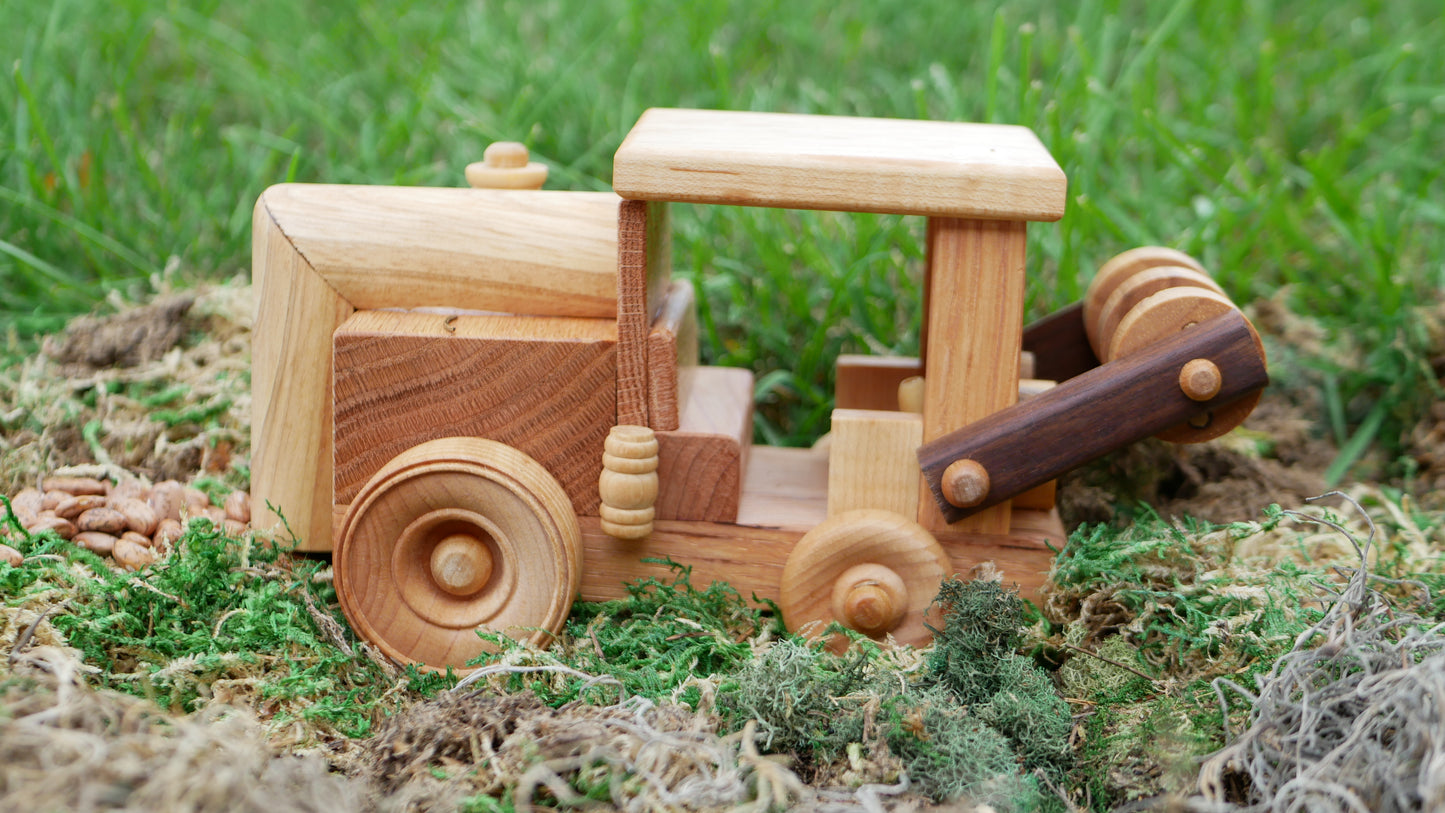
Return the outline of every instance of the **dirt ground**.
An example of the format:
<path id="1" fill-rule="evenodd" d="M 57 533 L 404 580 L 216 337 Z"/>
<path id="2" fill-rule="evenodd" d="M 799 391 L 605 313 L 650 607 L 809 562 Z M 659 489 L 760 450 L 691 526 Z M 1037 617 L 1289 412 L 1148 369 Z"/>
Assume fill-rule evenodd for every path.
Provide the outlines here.
<path id="1" fill-rule="evenodd" d="M 791 774 L 748 756 L 748 742 L 718 737 L 712 722 L 681 708 L 550 710 L 524 698 L 447 697 L 400 714 L 372 739 L 327 752 L 287 753 L 247 711 L 223 707 L 182 718 L 171 717 L 143 700 L 87 689 L 86 667 L 61 645 L 36 644 L 0 667 L 0 799 L 21 809 L 176 809 L 199 810 L 399 810 L 444 808 L 487 784 L 459 785 L 438 774 L 435 765 L 472 760 L 481 752 L 516 761 L 514 777 L 531 788 L 555 788 L 554 776 L 526 765 L 562 766 L 578 752 L 569 731 L 587 731 L 632 760 L 645 743 L 622 735 L 689 740 L 725 764 L 740 766 L 754 759 L 750 782 L 719 790 L 718 804 L 739 802 L 768 780 L 785 793 Z M 76 320 L 65 333 L 45 340 L 43 351 L 0 373 L 0 492 L 10 495 L 56 470 L 125 471 L 153 481 L 209 477 L 238 488 L 246 484 L 249 459 L 249 336 L 254 302 L 250 287 L 240 283 L 169 295 L 114 316 Z M 1147 504 L 1166 517 L 1188 515 L 1219 523 L 1255 520 L 1271 502 L 1291 506 L 1325 490 L 1324 472 L 1337 451 L 1321 432 L 1318 397 L 1307 376 L 1271 389 L 1242 430 L 1199 446 L 1176 446 L 1152 440 L 1121 451 L 1062 478 L 1059 508 L 1067 523 L 1104 522 Z M 1445 402 L 1412 433 L 1410 450 L 1422 483 L 1445 483 Z M 1267 302 L 1254 315 L 1270 348 L 1297 348 L 1322 341 L 1317 328 Z M 877 793 L 871 799 L 815 797 L 816 805 L 881 807 Z M 892 810 L 918 804 L 900 799 L 888 803 Z M 537 748 L 551 755 L 538 763 Z"/>

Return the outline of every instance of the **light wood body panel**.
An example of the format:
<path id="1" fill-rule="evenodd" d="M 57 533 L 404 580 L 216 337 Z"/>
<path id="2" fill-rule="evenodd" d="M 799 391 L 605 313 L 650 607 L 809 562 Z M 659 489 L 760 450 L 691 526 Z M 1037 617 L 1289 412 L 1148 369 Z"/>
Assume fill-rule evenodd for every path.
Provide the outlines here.
<path id="1" fill-rule="evenodd" d="M 1030 129 L 1018 126 L 770 113 L 668 109 L 647 110 L 615 154 L 613 186 L 621 197 L 634 199 L 1010 220 L 1058 220 L 1065 210 L 1066 176 Z"/>
<path id="2" fill-rule="evenodd" d="M 922 419 L 919 415 L 894 411 L 836 409 L 832 412 L 830 458 L 828 480 L 828 516 L 859 509 L 881 509 L 912 519 L 918 504 L 921 479 L 916 453 L 922 442 Z"/>
<path id="3" fill-rule="evenodd" d="M 253 527 L 279 531 L 283 517 L 303 550 L 329 550 L 331 545 L 332 465 L 333 438 L 330 382 L 332 359 L 330 347 L 333 329 L 354 312 L 350 304 L 299 254 L 267 210 L 263 196 L 253 211 L 253 260 L 257 307 L 253 324 L 251 460 Z"/>
<path id="4" fill-rule="evenodd" d="M 275 222 L 301 255 L 355 308 L 410 308 L 436 306 L 525 314 L 606 318 L 617 315 L 617 223 L 619 199 L 610 193 L 293 184 L 270 187 L 262 196 Z"/>
<path id="5" fill-rule="evenodd" d="M 268 501 L 280 509 L 303 551 L 326 551 L 333 547 L 326 506 L 332 505 L 333 449 L 330 336 L 358 308 L 444 307 L 612 318 L 617 311 L 617 222 L 620 199 L 609 193 L 405 188 L 282 184 L 262 193 L 253 211 L 253 278 L 259 293 L 253 347 L 252 493 L 258 530 L 279 531 L 279 518 L 265 507 Z"/>

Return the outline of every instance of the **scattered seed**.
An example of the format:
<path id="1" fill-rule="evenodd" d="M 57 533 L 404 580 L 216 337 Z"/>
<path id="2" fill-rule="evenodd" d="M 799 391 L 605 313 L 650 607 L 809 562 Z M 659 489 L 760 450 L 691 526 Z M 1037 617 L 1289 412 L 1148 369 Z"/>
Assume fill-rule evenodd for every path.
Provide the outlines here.
<path id="1" fill-rule="evenodd" d="M 121 513 L 112 508 L 101 507 L 91 509 L 81 514 L 76 521 L 76 527 L 82 531 L 98 531 L 114 535 L 123 532 L 128 526 L 127 518 Z"/>
<path id="2" fill-rule="evenodd" d="M 80 495 L 66 498 L 52 509 L 56 515 L 66 519 L 74 520 L 83 513 L 94 508 L 104 507 L 107 501 L 105 497 L 98 495 Z"/>
<path id="3" fill-rule="evenodd" d="M 52 530 L 63 539 L 72 539 L 78 531 L 76 524 L 66 519 L 56 516 L 53 512 L 42 511 L 33 524 L 25 526 L 26 530 L 31 533 L 37 533 L 47 530 Z"/>
<path id="4" fill-rule="evenodd" d="M 134 498 L 126 498 L 111 507 L 125 517 L 128 528 L 132 531 L 149 537 L 153 534 L 159 521 L 157 513 L 147 502 Z"/>
<path id="5" fill-rule="evenodd" d="M 106 491 L 106 484 L 96 478 L 51 476 L 42 480 L 42 486 L 45 491 L 58 491 L 65 492 L 71 495 L 104 495 Z"/>
<path id="6" fill-rule="evenodd" d="M 224 507 L 227 518 L 243 524 L 251 522 L 251 506 L 249 492 L 237 490 L 232 492 L 225 501 Z"/>
<path id="7" fill-rule="evenodd" d="M 181 510 L 185 504 L 185 488 L 178 482 L 174 480 L 167 480 L 153 486 L 147 502 L 160 520 L 169 519 L 179 521 L 181 514 Z"/>
<path id="8" fill-rule="evenodd" d="M 82 531 L 74 535 L 73 541 L 81 547 L 92 552 L 102 556 L 111 556 L 118 541 L 116 537 L 110 534 L 96 531 Z"/>
<path id="9" fill-rule="evenodd" d="M 111 555 L 115 562 L 128 571 L 134 571 L 139 570 L 153 563 L 156 558 L 155 554 L 146 546 L 138 544 L 128 536 L 124 536 L 115 541 Z"/>

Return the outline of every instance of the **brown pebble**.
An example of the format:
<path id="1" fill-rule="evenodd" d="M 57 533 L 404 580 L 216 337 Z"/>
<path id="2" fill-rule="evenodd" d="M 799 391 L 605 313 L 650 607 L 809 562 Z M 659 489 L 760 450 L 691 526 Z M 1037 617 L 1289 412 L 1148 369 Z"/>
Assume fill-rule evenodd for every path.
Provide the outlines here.
<path id="1" fill-rule="evenodd" d="M 75 496 L 68 492 L 51 490 L 45 492 L 42 497 L 41 506 L 41 511 L 52 511 L 62 502 Z"/>
<path id="2" fill-rule="evenodd" d="M 46 478 L 42 481 L 42 488 L 46 491 L 63 491 L 73 495 L 104 495 L 106 491 L 106 484 L 95 478 L 54 476 Z"/>
<path id="3" fill-rule="evenodd" d="M 39 490 L 32 488 L 26 488 L 17 494 L 11 502 L 12 508 L 16 519 L 24 526 L 37 519 L 40 512 L 43 495 Z"/>
<path id="4" fill-rule="evenodd" d="M 168 517 L 160 521 L 153 537 L 154 546 L 161 550 L 170 550 L 183 534 L 183 528 L 178 520 Z"/>
<path id="5" fill-rule="evenodd" d="M 195 516 L 204 514 L 204 509 L 212 507 L 209 497 L 202 491 L 193 487 L 184 487 L 184 500 L 186 508 L 190 511 L 191 515 Z"/>
<path id="6" fill-rule="evenodd" d="M 77 532 L 77 526 L 72 521 L 56 516 L 53 512 L 42 511 L 33 524 L 25 526 L 27 531 L 33 534 L 48 530 L 52 530 L 60 537 L 68 540 L 73 538 Z"/>
<path id="7" fill-rule="evenodd" d="M 227 518 L 245 524 L 250 522 L 251 516 L 251 509 L 250 496 L 248 492 L 238 490 L 233 492 L 226 498 L 224 506 Z"/>
<path id="8" fill-rule="evenodd" d="M 56 515 L 68 519 L 75 519 L 81 514 L 93 508 L 106 506 L 107 498 L 99 495 L 82 495 L 65 498 L 53 510 Z"/>
<path id="9" fill-rule="evenodd" d="M 247 524 L 228 518 L 221 521 L 221 526 L 226 536 L 233 537 L 240 537 L 247 531 Z"/>
<path id="10" fill-rule="evenodd" d="M 120 539 L 127 539 L 143 547 L 150 548 L 154 547 L 154 543 L 152 539 L 147 536 L 132 530 L 127 530 L 121 535 Z"/>
<path id="11" fill-rule="evenodd" d="M 83 531 L 76 534 L 72 541 L 85 549 L 102 556 L 111 556 L 118 539 L 114 535 L 96 531 Z"/>
<path id="12" fill-rule="evenodd" d="M 123 536 L 115 542 L 111 555 L 115 562 L 128 571 L 136 571 L 153 563 L 156 559 L 154 552 L 147 547 L 138 544 Z"/>
<path id="13" fill-rule="evenodd" d="M 129 526 L 126 516 L 114 509 L 105 507 L 91 509 L 81 514 L 76 521 L 76 527 L 82 531 L 98 531 L 114 535 L 119 534 Z"/>
<path id="14" fill-rule="evenodd" d="M 148 537 L 153 534 L 159 520 L 156 512 L 148 503 L 136 498 L 129 498 L 111 506 L 126 518 L 128 529 Z"/>
<path id="15" fill-rule="evenodd" d="M 227 519 L 224 509 L 215 506 L 211 506 L 204 509 L 200 514 L 209 518 L 214 523 L 218 525 Z"/>
<path id="16" fill-rule="evenodd" d="M 182 508 L 185 504 L 185 489 L 180 483 L 174 480 L 168 480 L 157 484 L 153 487 L 147 501 L 160 520 L 170 519 L 179 521 Z"/>
<path id="17" fill-rule="evenodd" d="M 142 481 L 132 478 L 121 481 L 111 487 L 108 493 L 108 498 L 112 504 L 127 499 L 143 499 L 148 490 Z"/>
<path id="18" fill-rule="evenodd" d="M 14 567 L 19 567 L 23 561 L 23 555 L 16 549 L 4 544 L 0 544 L 0 561 L 5 562 Z"/>

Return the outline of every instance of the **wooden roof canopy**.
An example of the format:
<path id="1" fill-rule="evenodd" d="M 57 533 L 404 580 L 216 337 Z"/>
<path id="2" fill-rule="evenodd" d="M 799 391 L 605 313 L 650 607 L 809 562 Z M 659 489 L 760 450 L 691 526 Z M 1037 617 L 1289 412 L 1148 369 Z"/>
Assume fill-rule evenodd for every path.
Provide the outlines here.
<path id="1" fill-rule="evenodd" d="M 614 156 L 614 191 L 629 199 L 898 214 L 1008 221 L 1056 221 L 1064 214 L 1067 178 L 1033 131 L 1021 126 L 813 115 L 654 108 L 645 112 Z"/>

